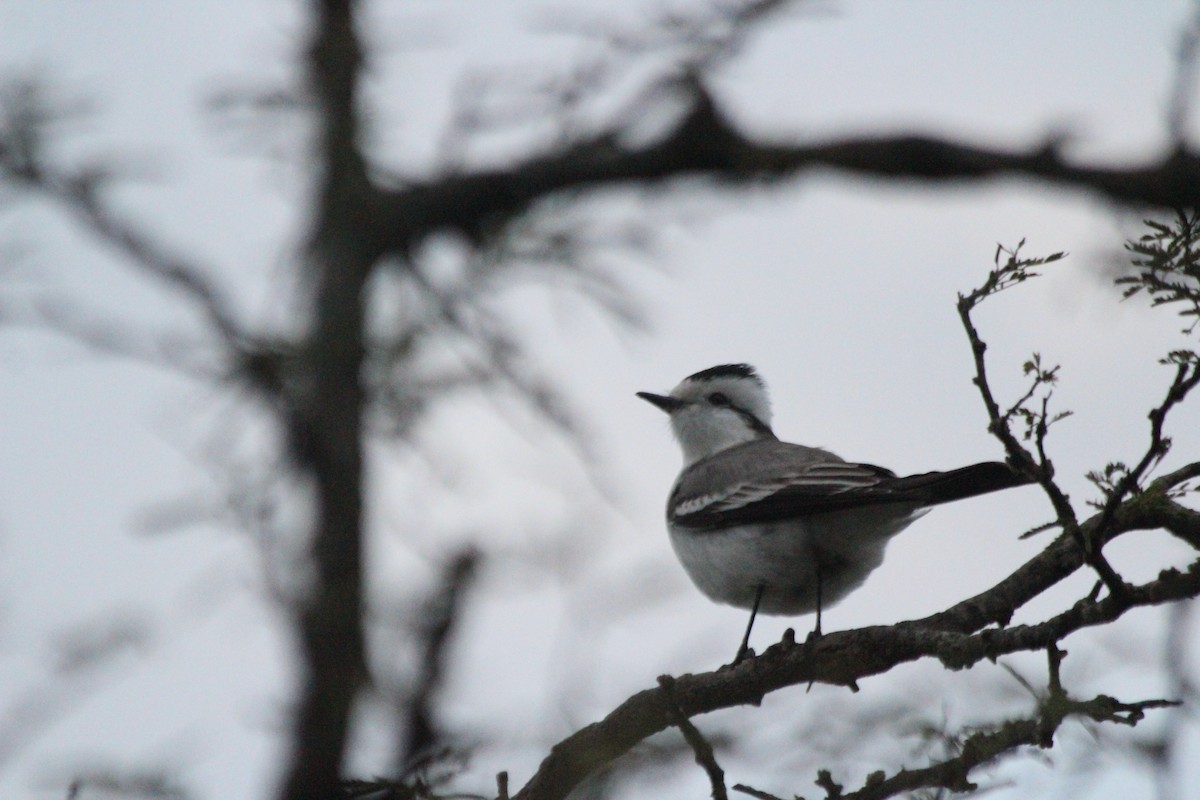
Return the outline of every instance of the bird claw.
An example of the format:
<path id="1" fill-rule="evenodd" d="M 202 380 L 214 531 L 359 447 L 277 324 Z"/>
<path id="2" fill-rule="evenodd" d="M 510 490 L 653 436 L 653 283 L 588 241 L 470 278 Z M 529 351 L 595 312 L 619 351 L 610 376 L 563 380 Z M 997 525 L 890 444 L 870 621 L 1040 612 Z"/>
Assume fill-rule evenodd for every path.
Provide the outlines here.
<path id="1" fill-rule="evenodd" d="M 742 646 L 739 650 L 735 658 L 730 664 L 729 666 L 737 666 L 742 661 L 747 658 L 752 658 L 756 656 L 756 654 L 753 648 L 746 646 Z"/>

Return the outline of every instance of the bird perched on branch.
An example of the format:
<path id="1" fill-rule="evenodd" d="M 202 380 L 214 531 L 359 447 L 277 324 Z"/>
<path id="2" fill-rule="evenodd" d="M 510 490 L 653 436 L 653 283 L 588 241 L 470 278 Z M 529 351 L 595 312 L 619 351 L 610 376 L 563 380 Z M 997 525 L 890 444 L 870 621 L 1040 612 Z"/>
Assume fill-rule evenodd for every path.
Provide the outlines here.
<path id="1" fill-rule="evenodd" d="M 705 595 L 718 602 L 752 611 L 735 663 L 748 654 L 750 633 L 757 613 L 789 616 L 817 611 L 813 636 L 821 636 L 821 610 L 853 592 L 882 561 L 888 541 L 935 505 L 1026 484 L 1031 480 L 1001 462 L 984 462 L 953 470 L 899 477 L 888 468 L 848 462 L 826 450 L 780 441 L 771 429 L 771 410 L 765 383 L 750 365 L 727 363 L 688 376 L 666 396 L 642 391 L 636 394 L 667 413 L 683 454 L 685 464 L 669 495 L 666 514 L 671 544 L 690 578 Z"/>

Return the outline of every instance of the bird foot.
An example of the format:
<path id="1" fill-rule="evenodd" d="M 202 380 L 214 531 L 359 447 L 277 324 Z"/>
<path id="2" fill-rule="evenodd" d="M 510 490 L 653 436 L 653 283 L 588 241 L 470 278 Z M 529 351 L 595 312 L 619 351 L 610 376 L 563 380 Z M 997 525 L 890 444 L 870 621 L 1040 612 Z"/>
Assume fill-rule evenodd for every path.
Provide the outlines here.
<path id="1" fill-rule="evenodd" d="M 742 661 L 747 658 L 753 658 L 756 654 L 753 648 L 743 645 L 738 651 L 733 661 L 727 666 L 736 666 Z"/>

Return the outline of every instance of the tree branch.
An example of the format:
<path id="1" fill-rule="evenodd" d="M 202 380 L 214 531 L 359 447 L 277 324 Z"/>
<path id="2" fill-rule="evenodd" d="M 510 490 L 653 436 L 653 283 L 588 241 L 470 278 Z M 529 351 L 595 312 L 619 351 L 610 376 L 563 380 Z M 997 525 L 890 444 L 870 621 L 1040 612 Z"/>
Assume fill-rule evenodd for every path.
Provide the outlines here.
<path id="1" fill-rule="evenodd" d="M 861 789 L 846 794 L 827 771 L 822 770 L 816 783 L 825 789 L 830 800 L 883 800 L 904 792 L 925 788 L 943 788 L 955 792 L 971 792 L 980 788 L 969 780 L 970 772 L 1024 746 L 1052 747 L 1054 734 L 1069 717 L 1080 716 L 1099 722 L 1110 722 L 1132 726 L 1142 719 L 1146 710 L 1176 706 L 1180 702 L 1159 699 L 1125 703 L 1101 694 L 1085 702 L 1071 698 L 1062 685 L 1059 671 L 1065 652 L 1052 645 L 1048 648 L 1049 678 L 1047 690 L 1039 700 L 1037 713 L 1026 718 L 1011 720 L 987 730 L 978 730 L 968 736 L 956 747 L 957 755 L 920 769 L 903 769 L 887 778 L 882 771 L 871 774 Z M 773 796 L 739 785 L 734 789 L 766 800 L 774 800 Z"/>
<path id="2" fill-rule="evenodd" d="M 460 617 L 464 597 L 476 570 L 481 554 L 470 546 L 454 554 L 444 565 L 440 582 L 435 592 L 426 602 L 418 638 L 420 664 L 410 695 L 406 698 L 407 712 L 404 722 L 404 749 L 397 761 L 397 772 L 401 773 L 418 759 L 434 751 L 443 740 L 436 724 L 434 706 L 445 670 L 446 652 L 453 630 Z"/>
<path id="3" fill-rule="evenodd" d="M 1175 406 L 1181 403 L 1200 382 L 1200 361 L 1194 356 L 1189 360 L 1182 360 L 1176 363 L 1176 372 L 1161 404 L 1152 409 L 1148 414 L 1150 422 L 1150 440 L 1146 450 L 1138 464 L 1126 472 L 1109 493 L 1103 508 L 1102 523 L 1110 517 L 1129 494 L 1136 489 L 1147 472 L 1164 458 L 1170 449 L 1170 439 L 1164 435 L 1163 429 L 1168 415 Z"/>
<path id="4" fill-rule="evenodd" d="M 1013 249 L 997 248 L 996 265 L 982 285 L 965 295 L 958 295 L 957 309 L 972 350 L 976 374 L 973 380 L 981 395 L 989 418 L 989 431 L 1003 444 L 1010 462 L 1040 485 L 1054 508 L 1057 523 L 1076 543 L 1112 594 L 1120 595 L 1126 591 L 1126 584 L 1106 560 L 1097 537 L 1085 535 L 1067 495 L 1055 481 L 1054 466 L 1046 452 L 1045 441 L 1049 426 L 1060 417 L 1051 418 L 1048 411 L 1049 391 L 1042 397 L 1040 412 L 1028 410 L 1026 403 L 1041 385 L 1054 385 L 1058 367 L 1042 368 L 1040 356 L 1036 354 L 1025 366 L 1025 371 L 1035 375 L 1031 389 L 1005 413 L 1001 414 L 988 379 L 985 355 L 987 346 L 980 336 L 971 317 L 972 311 L 987 298 L 1036 276 L 1032 268 L 1061 259 L 1064 253 L 1056 253 L 1044 258 L 1020 258 L 1023 241 Z M 1020 444 L 1011 428 L 1012 418 L 1022 412 L 1029 426 L 1026 438 L 1033 434 L 1037 456 Z M 1111 515 L 1110 507 L 1091 528 L 1102 536 Z M 1001 256 L 1008 256 L 1002 265 Z"/>
<path id="5" fill-rule="evenodd" d="M 712 747 L 679 706 L 674 696 L 674 677 L 667 675 L 661 675 L 658 680 L 666 704 L 676 725 L 693 751 L 696 761 L 705 771 L 710 781 L 713 800 L 729 800 L 724 780 L 724 772 L 717 762 Z"/>
<path id="6" fill-rule="evenodd" d="M 383 192 L 372 216 L 380 245 L 389 252 L 408 253 L 432 233 L 456 231 L 477 242 L 500 224 L 555 193 L 617 185 L 651 185 L 681 178 L 705 178 L 731 185 L 792 178 L 815 169 L 831 169 L 863 176 L 937 183 L 989 180 L 1006 177 L 1026 177 L 1051 185 L 1077 189 L 1131 205 L 1188 207 L 1200 205 L 1200 157 L 1183 149 L 1141 166 L 1110 168 L 1066 161 L 1053 138 L 1031 149 L 990 148 L 924 134 L 850 138 L 812 143 L 758 140 L 742 132 L 723 111 L 698 76 L 691 81 L 691 109 L 671 132 L 658 141 L 641 146 L 622 145 L 620 122 L 598 135 L 576 140 L 574 144 L 517 161 L 504 168 L 449 175 Z"/>
<path id="7" fill-rule="evenodd" d="M 59 170 L 41 160 L 40 148 L 32 144 L 47 135 L 36 126 L 53 117 L 55 113 L 34 84 L 17 86 L 8 92 L 0 112 L 0 177 L 38 192 L 68 209 L 93 235 L 125 256 L 123 262 L 184 297 L 201 310 L 210 326 L 228 345 L 242 345 L 245 334 L 237 322 L 225 293 L 202 266 L 175 252 L 124 220 L 101 199 L 101 189 L 112 179 L 111 168 L 87 167 L 72 171 Z M 24 147 L 14 146 L 13 140 L 30 140 Z"/>
<path id="8" fill-rule="evenodd" d="M 1023 719 L 1007 721 L 996 730 L 973 733 L 963 741 L 960 755 L 920 769 L 903 769 L 887 779 L 880 773 L 870 776 L 862 789 L 836 796 L 841 800 L 883 800 L 904 792 L 924 788 L 944 788 L 954 792 L 969 792 L 979 788 L 967 778 L 972 769 L 989 763 L 1024 746 L 1049 747 L 1054 733 L 1070 716 L 1083 716 L 1098 722 L 1116 722 L 1133 725 L 1129 720 L 1140 719 L 1146 710 L 1174 706 L 1173 701 L 1153 700 L 1125 703 L 1101 694 L 1087 701 L 1071 700 L 1064 693 L 1057 707 L 1043 706 L 1040 714 Z"/>
<path id="9" fill-rule="evenodd" d="M 982 629 L 989 625 L 1006 623 L 1014 610 L 1083 566 L 1083 553 L 1072 538 L 1065 534 L 995 587 L 946 611 L 920 620 L 828 634 L 807 646 L 781 641 L 759 657 L 710 673 L 680 676 L 674 683 L 674 698 L 688 717 L 736 705 L 759 704 L 765 694 L 786 687 L 816 681 L 837 685 L 853 685 L 861 678 L 883 673 L 902 663 L 933 656 L 955 670 L 1013 652 L 1046 649 L 1074 631 L 1112 621 L 1134 607 L 1156 605 L 1200 595 L 1200 560 L 1185 572 L 1165 571 L 1154 581 L 1102 599 L 1084 598 L 1067 610 L 1036 625 Z M 531 780 L 514 797 L 518 800 L 557 800 L 564 797 L 589 773 L 615 759 L 644 738 L 676 723 L 656 688 L 633 695 L 602 720 L 584 728 L 554 746 Z M 1107 541 L 1125 531 L 1158 528 L 1178 505 L 1163 491 L 1139 495 L 1121 506 L 1104 535 L 1098 531 L 1099 513 L 1081 524 L 1085 532 Z"/>
<path id="10" fill-rule="evenodd" d="M 362 55 L 355 27 L 353 0 L 314 0 L 308 76 L 316 120 L 316 213 L 306 259 L 312 292 L 309 327 L 296 372 L 305 379 L 291 388 L 286 411 L 290 450 L 295 467 L 311 482 L 314 506 L 311 552 L 312 575 L 308 590 L 295 611 L 304 665 L 288 767 L 279 795 L 282 800 L 325 800 L 336 795 L 354 701 L 367 675 L 363 626 L 363 482 L 365 284 L 378 255 L 365 230 L 362 209 L 371 207 L 373 194 L 359 150 L 357 95 Z"/>

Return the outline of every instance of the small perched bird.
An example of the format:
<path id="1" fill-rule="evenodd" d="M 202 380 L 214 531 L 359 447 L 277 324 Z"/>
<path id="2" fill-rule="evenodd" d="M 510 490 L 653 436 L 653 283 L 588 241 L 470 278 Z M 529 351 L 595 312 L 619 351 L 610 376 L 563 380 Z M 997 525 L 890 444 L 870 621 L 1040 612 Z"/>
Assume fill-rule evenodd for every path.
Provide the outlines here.
<path id="1" fill-rule="evenodd" d="M 827 450 L 779 441 L 771 427 L 771 411 L 766 386 L 752 367 L 743 363 L 715 366 L 687 377 L 666 396 L 642 391 L 636 395 L 669 414 L 673 432 L 683 450 L 684 466 L 667 500 L 667 523 L 672 547 L 693 582 L 705 595 L 718 602 L 752 611 L 735 663 L 748 653 L 750 634 L 756 614 L 791 615 L 818 612 L 813 636 L 820 636 L 821 610 L 855 590 L 882 561 L 887 542 L 934 505 L 1021 485 L 1031 481 L 1002 462 L 985 462 L 954 470 L 901 477 L 882 467 L 846 461 Z"/>

